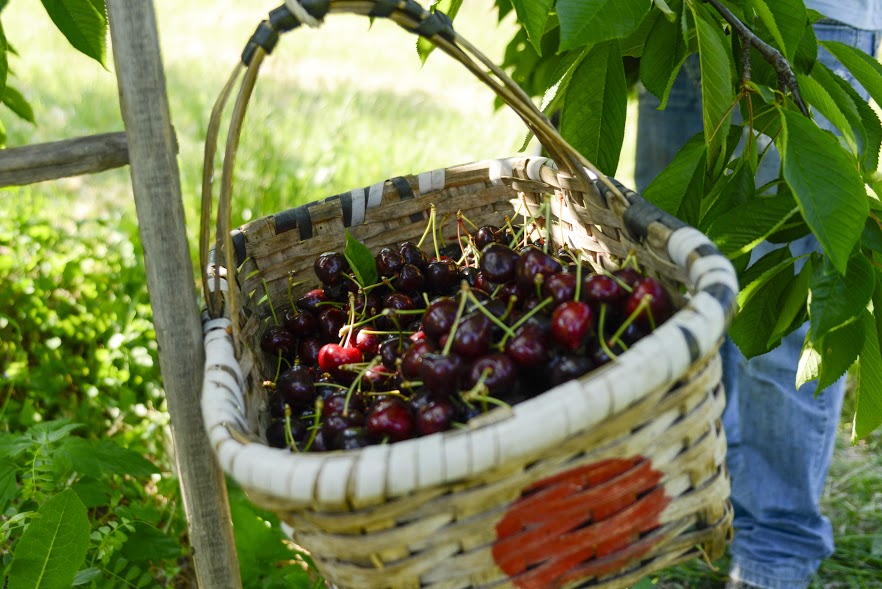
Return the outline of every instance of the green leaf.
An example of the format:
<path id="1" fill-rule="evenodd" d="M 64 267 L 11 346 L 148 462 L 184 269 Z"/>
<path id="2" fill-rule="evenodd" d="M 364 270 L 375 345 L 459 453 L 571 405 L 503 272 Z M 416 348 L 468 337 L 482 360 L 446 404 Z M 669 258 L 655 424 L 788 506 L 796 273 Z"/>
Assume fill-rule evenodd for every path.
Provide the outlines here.
<path id="1" fill-rule="evenodd" d="M 856 162 L 840 145 L 837 139 L 797 112 L 783 110 L 783 132 L 779 138 L 783 161 L 783 175 L 796 198 L 803 216 L 837 269 L 844 275 L 850 254 L 858 240 L 869 210 L 863 181 L 857 170 Z"/>
<path id="2" fill-rule="evenodd" d="M 97 578 L 101 575 L 101 569 L 96 567 L 92 567 L 85 569 L 77 572 L 77 573 L 72 584 L 74 586 L 84 585 Z"/>
<path id="3" fill-rule="evenodd" d="M 455 18 L 462 4 L 462 0 L 437 0 L 431 7 L 431 12 L 440 11 L 447 15 L 452 20 Z M 424 37 L 418 35 L 417 42 L 417 51 L 422 63 L 424 64 L 430 53 L 437 47 L 433 43 Z M 104 1 L 102 0 L 93 0 L 96 1 Z"/>
<path id="4" fill-rule="evenodd" d="M 851 367 L 858 358 L 864 344 L 865 336 L 865 325 L 860 319 L 833 330 L 823 337 L 817 346 L 821 356 L 821 361 L 816 394 L 833 384 Z"/>
<path id="5" fill-rule="evenodd" d="M 106 50 L 107 18 L 105 13 L 97 8 L 99 2 L 92 0 L 40 0 L 51 19 L 73 47 L 89 57 L 93 58 L 106 68 Z"/>
<path id="6" fill-rule="evenodd" d="M 756 198 L 755 172 L 752 166 L 752 160 L 742 157 L 733 162 L 735 166 L 733 173 L 720 178 L 701 203 L 702 207 L 698 227 L 702 231 L 706 233 L 711 225 L 721 216 L 751 200 Z"/>
<path id="7" fill-rule="evenodd" d="M 807 259 L 800 271 L 789 283 L 780 300 L 780 312 L 776 321 L 767 345 L 771 346 L 793 330 L 797 321 L 801 324 L 805 317 L 810 280 L 812 272 L 812 266 L 811 259 Z"/>
<path id="8" fill-rule="evenodd" d="M 802 97 L 817 110 L 840 131 L 845 142 L 855 155 L 859 155 L 857 143 L 850 123 L 847 118 L 834 99 L 821 84 L 812 78 L 801 74 L 797 74 L 797 79 Z"/>
<path id="9" fill-rule="evenodd" d="M 700 198 L 704 193 L 704 186 L 706 171 L 706 147 L 702 134 L 696 134 L 678 152 L 671 163 L 661 171 L 645 189 L 643 196 L 656 206 L 678 217 L 684 200 L 691 198 Z"/>
<path id="10" fill-rule="evenodd" d="M 704 7 L 692 4 L 690 7 L 694 16 L 700 56 L 704 132 L 708 148 L 708 168 L 715 176 L 715 171 L 721 170 L 725 162 L 721 156 L 725 151 L 727 137 L 731 120 L 731 109 L 735 102 L 733 86 L 734 68 L 729 44 L 714 16 L 709 14 Z"/>
<path id="11" fill-rule="evenodd" d="M 807 19 L 805 6 L 802 0 L 774 0 L 768 4 L 765 0 L 750 0 L 750 3 L 763 23 L 769 31 L 781 51 L 788 60 L 793 61 L 800 41 L 807 26 Z"/>
<path id="12" fill-rule="evenodd" d="M 130 524 L 135 528 L 120 551 L 121 555 L 130 561 L 143 563 L 156 562 L 181 556 L 184 550 L 179 540 L 174 536 L 164 533 L 157 528 L 143 521 L 137 521 Z"/>
<path id="13" fill-rule="evenodd" d="M 511 0 L 516 12 L 518 20 L 526 30 L 528 38 L 536 50 L 539 55 L 542 55 L 541 46 L 541 39 L 545 31 L 546 22 L 555 0 Z"/>
<path id="14" fill-rule="evenodd" d="M 804 29 L 803 34 L 801 38 L 793 61 L 794 71 L 798 73 L 809 74 L 813 71 L 814 66 L 817 62 L 818 44 L 815 32 L 813 28 L 810 26 Z M 809 9 L 809 13 L 814 12 Z M 812 18 L 809 18 L 810 23 Z"/>
<path id="15" fill-rule="evenodd" d="M 655 0 L 654 3 L 657 8 L 658 8 L 668 21 L 672 22 L 672 23 L 677 21 L 677 13 L 669 6 L 665 0 Z M 672 4 L 674 3 L 672 0 Z"/>
<path id="16" fill-rule="evenodd" d="M 771 337 L 778 314 L 779 300 L 793 277 L 792 267 L 795 261 L 785 249 L 786 259 L 765 272 L 758 278 L 742 289 L 738 296 L 739 310 L 732 323 L 729 333 L 730 337 L 747 359 L 766 353 L 770 349 L 767 344 Z"/>
<path id="17" fill-rule="evenodd" d="M 867 310 L 863 311 L 863 321 L 865 328 L 864 344 L 859 359 L 859 368 L 855 401 L 855 412 L 852 439 L 852 444 L 865 437 L 882 423 L 882 357 L 880 357 L 880 347 L 875 317 Z"/>
<path id="18" fill-rule="evenodd" d="M 0 98 L 5 95 L 7 85 L 8 69 L 8 51 L 9 47 L 7 41 L 2 25 L 0 25 Z M 4 128 L 2 140 L 2 143 L 5 144 L 5 130 Z"/>
<path id="19" fill-rule="evenodd" d="M 564 138 L 606 174 L 611 175 L 615 173 L 624 139 L 627 105 L 627 92 L 625 74 L 618 41 L 596 44 L 580 63 L 569 84 L 561 116 L 561 132 Z"/>
<path id="20" fill-rule="evenodd" d="M 795 385 L 797 389 L 801 388 L 804 384 L 818 378 L 820 374 L 821 356 L 819 352 L 810 341 L 811 334 L 809 332 L 805 339 L 797 370 Z"/>
<path id="21" fill-rule="evenodd" d="M 879 222 L 868 216 L 861 237 L 861 242 L 863 246 L 868 248 L 877 253 L 882 254 L 882 227 Z"/>
<path id="22" fill-rule="evenodd" d="M 651 7 L 651 3 L 645 0 L 557 0 L 557 10 L 561 25 L 561 40 L 560 51 L 580 46 L 629 36 L 640 24 L 643 18 Z"/>
<path id="23" fill-rule="evenodd" d="M 868 55 L 861 50 L 839 42 L 831 41 L 822 41 L 821 45 L 837 58 L 865 89 L 878 104 L 882 104 L 882 66 L 875 58 Z"/>
<path id="24" fill-rule="evenodd" d="M 21 93 L 13 87 L 7 85 L 1 101 L 20 118 L 35 125 L 33 109 Z"/>
<path id="25" fill-rule="evenodd" d="M 128 475 L 136 477 L 146 477 L 160 471 L 156 466 L 139 453 L 120 446 L 112 440 L 95 441 L 72 437 L 65 441 L 55 453 L 55 457 L 60 467 L 75 471 L 87 476 L 98 478 L 104 475 Z"/>
<path id="26" fill-rule="evenodd" d="M 16 479 L 16 470 L 10 462 L 6 462 L 3 466 L 0 466 L 0 513 L 5 513 L 7 503 L 16 497 L 17 490 Z"/>
<path id="27" fill-rule="evenodd" d="M 371 285 L 376 283 L 378 279 L 378 275 L 375 258 L 367 247 L 352 236 L 348 229 L 345 231 L 346 243 L 344 251 L 344 256 L 348 261 L 358 283 L 363 286 Z"/>
<path id="28" fill-rule="evenodd" d="M 861 169 L 874 171 L 878 168 L 880 146 L 882 142 L 882 123 L 874 110 L 855 90 L 848 82 L 831 70 L 821 62 L 817 62 L 811 72 L 811 76 L 821 84 L 833 98 L 837 105 L 849 121 L 857 141 L 861 158 Z"/>
<path id="29" fill-rule="evenodd" d="M 647 90 L 657 97 L 661 103 L 658 109 L 663 110 L 666 106 L 670 91 L 679 71 L 687 56 L 686 42 L 683 37 L 679 20 L 671 21 L 659 18 L 655 22 L 647 38 L 640 64 L 640 78 Z"/>
<path id="30" fill-rule="evenodd" d="M 848 262 L 847 271 L 844 276 L 837 271 L 827 256 L 824 257 L 824 262 L 815 266 L 810 284 L 811 300 L 809 307 L 810 322 L 813 341 L 815 344 L 830 331 L 848 322 L 859 319 L 862 311 L 870 302 L 874 288 L 875 278 L 872 266 L 865 256 L 859 251 Z"/>
<path id="31" fill-rule="evenodd" d="M 33 520 L 18 541 L 9 571 L 8 585 L 17 589 L 65 589 L 71 586 L 77 572 L 84 561 L 89 544 L 90 527 L 85 507 L 73 491 L 65 490 L 48 500 L 38 511 L 39 517 Z"/>
<path id="32" fill-rule="evenodd" d="M 734 257 L 748 252 L 780 228 L 790 216 L 798 211 L 797 206 L 791 199 L 775 196 L 757 198 L 746 201 L 723 214 L 708 227 L 707 234 L 715 243 L 723 254 Z"/>

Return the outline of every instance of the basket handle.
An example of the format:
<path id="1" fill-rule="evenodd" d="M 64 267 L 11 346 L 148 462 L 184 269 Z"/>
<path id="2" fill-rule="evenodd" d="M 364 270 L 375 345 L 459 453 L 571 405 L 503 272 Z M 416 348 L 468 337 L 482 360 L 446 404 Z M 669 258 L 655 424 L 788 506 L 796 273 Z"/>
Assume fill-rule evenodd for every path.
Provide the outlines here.
<path id="1" fill-rule="evenodd" d="M 523 90 L 489 59 L 454 31 L 451 20 L 441 11 L 429 12 L 413 0 L 285 0 L 285 4 L 270 12 L 269 19 L 261 22 L 242 54 L 242 62 L 238 63 L 212 110 L 206 139 L 203 175 L 200 235 L 200 263 L 203 274 L 203 293 L 210 317 L 217 318 L 223 314 L 220 271 L 209 276 L 209 237 L 214 177 L 213 172 L 221 115 L 239 76 L 244 74 L 232 114 L 224 153 L 216 231 L 216 252 L 222 250 L 225 255 L 226 280 L 232 284 L 236 273 L 231 235 L 231 204 L 233 168 L 245 114 L 262 61 L 276 46 L 280 34 L 303 25 L 318 26 L 330 12 L 346 12 L 371 17 L 388 17 L 407 31 L 424 37 L 463 65 L 474 75 L 492 89 L 503 102 L 516 112 L 556 163 L 560 171 L 578 180 L 584 186 L 586 194 L 595 196 L 599 205 L 606 207 L 604 200 L 592 190 L 592 172 L 604 186 L 604 192 L 627 206 L 628 200 L 616 185 L 561 137 L 559 133 Z M 238 324 L 235 288 L 229 288 L 228 294 L 233 333 L 237 336 Z"/>

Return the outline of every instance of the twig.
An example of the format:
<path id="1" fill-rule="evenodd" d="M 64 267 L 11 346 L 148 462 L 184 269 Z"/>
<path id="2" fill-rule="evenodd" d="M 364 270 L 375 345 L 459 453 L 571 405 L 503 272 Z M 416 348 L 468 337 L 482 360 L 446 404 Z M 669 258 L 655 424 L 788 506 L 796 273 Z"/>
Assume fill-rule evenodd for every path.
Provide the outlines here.
<path id="1" fill-rule="evenodd" d="M 713 6 L 741 37 L 743 41 L 753 46 L 776 71 L 778 75 L 779 84 L 790 89 L 794 101 L 805 116 L 810 116 L 808 109 L 802 98 L 795 75 L 788 61 L 780 52 L 757 36 L 727 8 L 717 0 L 703 0 Z"/>

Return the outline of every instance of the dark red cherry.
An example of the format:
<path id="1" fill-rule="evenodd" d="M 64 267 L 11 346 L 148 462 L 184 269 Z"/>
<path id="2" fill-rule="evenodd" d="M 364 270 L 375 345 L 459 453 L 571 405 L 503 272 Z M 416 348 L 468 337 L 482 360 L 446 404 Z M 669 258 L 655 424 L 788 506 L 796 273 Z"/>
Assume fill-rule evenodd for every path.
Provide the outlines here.
<path id="1" fill-rule="evenodd" d="M 650 330 L 653 326 L 658 326 L 670 317 L 673 312 L 673 306 L 670 296 L 661 283 L 653 278 L 643 278 L 636 285 L 626 301 L 625 310 L 628 316 L 635 312 L 641 301 L 645 299 L 648 303 L 648 308 L 637 316 L 636 320 L 643 329 Z"/>
<path id="2" fill-rule="evenodd" d="M 378 274 L 382 277 L 391 277 L 397 274 L 405 264 L 404 258 L 399 252 L 387 247 L 381 249 L 375 257 L 376 265 Z"/>
<path id="3" fill-rule="evenodd" d="M 428 264 L 426 270 L 425 275 L 427 288 L 433 292 L 442 294 L 450 292 L 459 285 L 459 270 L 457 264 L 451 260 L 436 260 Z"/>
<path id="4" fill-rule="evenodd" d="M 590 275 L 583 279 L 581 294 L 581 299 L 587 302 L 592 303 L 601 304 L 618 305 L 628 294 L 620 282 L 610 276 L 597 274 L 599 275 Z"/>
<path id="5" fill-rule="evenodd" d="M 560 272 L 562 268 L 560 263 L 536 247 L 531 246 L 524 249 L 524 251 L 520 254 L 517 265 L 517 280 L 519 285 L 524 289 L 530 292 L 534 292 L 536 283 L 540 284 L 554 274 Z"/>
<path id="6" fill-rule="evenodd" d="M 285 327 L 295 335 L 299 337 L 307 337 L 313 334 L 316 330 L 318 325 L 315 316 L 310 312 L 297 309 L 290 309 L 285 311 L 283 318 L 283 323 Z"/>
<path id="7" fill-rule="evenodd" d="M 449 354 L 429 353 L 424 355 L 420 367 L 420 377 L 427 389 L 438 395 L 449 395 L 459 391 L 459 383 L 463 370 L 463 361 L 457 354 Z"/>
<path id="8" fill-rule="evenodd" d="M 410 339 L 394 337 L 385 341 L 380 344 L 379 352 L 381 357 L 382 364 L 389 370 L 397 370 L 396 361 L 403 356 L 413 343 Z"/>
<path id="9" fill-rule="evenodd" d="M 288 448 L 288 437 L 285 419 L 282 419 L 274 419 L 267 428 L 266 433 L 267 442 L 271 447 L 280 448 Z M 302 441 L 305 437 L 306 428 L 297 420 L 292 418 L 289 420 L 292 440 L 296 443 Z"/>
<path id="10" fill-rule="evenodd" d="M 281 373 L 276 383 L 276 389 L 283 398 L 285 402 L 293 406 L 303 406 L 308 404 L 313 401 L 315 391 L 312 376 L 308 368 L 302 364 L 297 364 Z"/>
<path id="11" fill-rule="evenodd" d="M 555 305 L 559 305 L 574 298 L 577 284 L 577 278 L 575 274 L 561 272 L 552 275 L 546 278 L 542 285 L 542 292 L 545 297 L 551 297 Z"/>
<path id="12" fill-rule="evenodd" d="M 505 243 L 504 232 L 498 227 L 491 225 L 487 225 L 479 228 L 475 234 L 474 239 L 476 248 L 481 251 L 488 245 L 491 243 Z"/>
<path id="13" fill-rule="evenodd" d="M 344 347 L 334 343 L 328 343 L 321 348 L 318 354 L 318 363 L 321 370 L 335 376 L 340 374 L 340 367 L 349 364 L 354 364 L 362 362 L 363 358 L 361 353 L 356 347 Z"/>
<path id="14" fill-rule="evenodd" d="M 430 338 L 438 339 L 449 332 L 455 320 L 458 306 L 454 299 L 450 298 L 442 298 L 431 303 L 424 314 L 422 321 L 423 330 Z"/>
<path id="15" fill-rule="evenodd" d="M 363 315 L 366 317 L 372 317 L 380 313 L 382 309 L 382 301 L 379 295 L 372 291 L 367 295 L 360 293 L 356 295 L 355 304 L 355 310 L 359 315 Z"/>
<path id="16" fill-rule="evenodd" d="M 537 327 L 525 324 L 515 332 L 515 336 L 507 342 L 505 352 L 518 364 L 525 367 L 539 366 L 547 361 L 549 356 L 548 335 Z"/>
<path id="17" fill-rule="evenodd" d="M 594 326 L 594 316 L 590 306 L 582 301 L 568 301 L 555 308 L 551 320 L 551 333 L 554 341 L 566 349 L 575 350 L 585 343 Z"/>
<path id="18" fill-rule="evenodd" d="M 321 308 L 318 303 L 327 302 L 327 297 L 322 289 L 313 289 L 305 294 L 297 300 L 295 304 L 297 308 L 315 313 L 317 313 Z"/>
<path id="19" fill-rule="evenodd" d="M 371 333 L 369 329 L 361 328 L 355 328 L 358 329 L 354 338 L 355 346 L 362 354 L 363 358 L 371 358 L 379 353 L 379 348 L 381 341 L 379 334 Z"/>
<path id="20" fill-rule="evenodd" d="M 428 435 L 449 430 L 455 416 L 455 409 L 450 401 L 444 398 L 437 398 L 428 401 L 427 403 L 420 407 L 416 414 L 416 429 L 420 435 Z"/>
<path id="21" fill-rule="evenodd" d="M 519 257 L 517 253 L 507 246 L 499 243 L 491 243 L 481 250 L 480 265 L 480 269 L 491 282 L 502 283 L 507 282 L 515 278 Z"/>
<path id="22" fill-rule="evenodd" d="M 278 325 L 271 325 L 266 328 L 261 338 L 261 349 L 271 354 L 276 355 L 280 353 L 284 356 L 289 356 L 295 352 L 297 348 L 297 337 L 286 328 Z"/>
<path id="23" fill-rule="evenodd" d="M 513 389 L 517 379 L 517 367 L 513 359 L 504 354 L 494 353 L 482 357 L 473 362 L 466 374 L 464 383 L 466 388 L 470 389 L 478 383 L 481 377 L 485 375 L 483 383 L 487 388 L 490 395 L 495 397 L 506 393 Z"/>
<path id="24" fill-rule="evenodd" d="M 412 437 L 414 426 L 412 414 L 404 404 L 396 399 L 392 398 L 386 403 L 380 404 L 374 407 L 367 416 L 366 427 L 372 434 L 378 437 L 387 437 L 392 441 L 399 441 Z"/>
<path id="25" fill-rule="evenodd" d="M 479 270 L 474 267 L 468 266 L 460 269 L 460 279 L 464 280 L 468 283 L 470 287 L 475 287 Z"/>
<path id="26" fill-rule="evenodd" d="M 345 282 L 342 282 L 335 285 L 323 285 L 322 292 L 324 293 L 327 300 L 339 303 L 347 303 L 350 292 L 349 285 L 352 284 L 349 280 Z"/>
<path id="27" fill-rule="evenodd" d="M 427 266 L 429 260 L 428 255 L 413 242 L 404 242 L 399 245 L 398 251 L 402 256 L 406 264 L 410 264 L 415 266 L 422 270 Z"/>
<path id="28" fill-rule="evenodd" d="M 485 292 L 490 293 L 494 292 L 497 286 L 497 284 L 491 281 L 484 273 L 479 271 L 475 278 L 475 288 L 481 290 Z"/>
<path id="29" fill-rule="evenodd" d="M 397 277 L 393 282 L 393 286 L 400 291 L 410 292 L 422 290 L 425 284 L 425 278 L 421 269 L 415 265 L 409 264 L 405 264 L 401 269 Z"/>
<path id="30" fill-rule="evenodd" d="M 476 357 L 487 353 L 492 342 L 492 324 L 488 317 L 482 313 L 476 312 L 462 319 L 456 329 L 452 345 L 452 349 L 457 353 L 466 357 Z"/>
<path id="31" fill-rule="evenodd" d="M 594 366 L 593 362 L 587 357 L 582 355 L 569 354 L 553 358 L 547 370 L 548 384 L 553 387 L 573 379 L 577 378 L 590 371 Z"/>
<path id="32" fill-rule="evenodd" d="M 318 314 L 317 319 L 319 336 L 324 343 L 330 343 L 339 341 L 340 337 L 340 330 L 346 325 L 348 318 L 346 314 L 342 309 L 335 307 L 327 307 Z"/>
<path id="33" fill-rule="evenodd" d="M 318 355 L 321 348 L 324 345 L 320 339 L 316 337 L 312 337 L 302 340 L 301 341 L 298 350 L 298 358 L 302 364 L 310 366 L 315 365 L 318 360 Z"/>
<path id="34" fill-rule="evenodd" d="M 334 440 L 334 446 L 341 450 L 351 450 L 363 448 L 376 443 L 375 438 L 367 428 L 358 426 L 356 427 L 349 427 L 340 432 Z"/>
<path id="35" fill-rule="evenodd" d="M 341 283 L 344 279 L 344 274 L 349 271 L 349 265 L 344 255 L 338 252 L 327 252 L 318 256 L 313 264 L 314 271 L 319 280 L 326 285 L 335 285 Z"/>
<path id="36" fill-rule="evenodd" d="M 404 377 L 408 379 L 415 379 L 419 377 L 420 373 L 420 365 L 424 356 L 429 353 L 434 351 L 434 346 L 427 340 L 423 340 L 413 344 L 409 350 L 403 355 L 402 359 L 401 370 Z"/>
<path id="37" fill-rule="evenodd" d="M 629 265 L 614 272 L 615 277 L 625 283 L 628 287 L 633 289 L 644 276 L 639 271 Z"/>
<path id="38" fill-rule="evenodd" d="M 362 395 L 356 394 L 350 395 L 347 402 L 347 398 L 348 392 L 344 389 L 338 388 L 324 400 L 324 404 L 322 410 L 322 418 L 325 419 L 333 415 L 349 415 L 350 412 L 357 412 L 360 414 L 365 408 Z"/>

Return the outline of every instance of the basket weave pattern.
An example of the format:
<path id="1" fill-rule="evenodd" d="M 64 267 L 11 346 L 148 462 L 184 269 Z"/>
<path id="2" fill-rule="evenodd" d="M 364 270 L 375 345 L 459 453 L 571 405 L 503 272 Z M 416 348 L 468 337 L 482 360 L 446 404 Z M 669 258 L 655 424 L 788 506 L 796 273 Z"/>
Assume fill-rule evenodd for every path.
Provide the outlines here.
<path id="1" fill-rule="evenodd" d="M 207 362 L 203 392 L 204 423 L 221 465 L 244 487 L 254 502 L 277 513 L 292 528 L 295 541 L 311 552 L 322 574 L 340 589 L 626 587 L 650 572 L 699 555 L 712 559 L 722 554 L 732 529 L 729 484 L 724 464 L 725 438 L 720 419 L 724 405 L 718 347 L 733 309 L 737 285 L 731 265 L 701 233 L 678 222 L 596 171 L 538 120 L 530 124 L 559 157 L 493 160 L 399 177 L 256 220 L 231 233 L 219 220 L 219 250 L 227 257 L 223 266 L 207 263 L 207 300 L 222 295 L 205 320 Z M 373 251 L 422 236 L 431 204 L 441 217 L 461 211 L 476 224 L 499 224 L 503 216 L 536 215 L 549 194 L 553 215 L 547 231 L 555 245 L 567 245 L 598 269 L 609 268 L 633 252 L 643 268 L 682 296 L 682 309 L 610 364 L 508 409 L 496 409 L 470 422 L 467 429 L 351 451 L 304 455 L 267 447 L 261 439 L 266 419 L 263 380 L 273 373 L 258 342 L 270 313 L 264 290 L 278 313 L 315 281 L 311 265 L 320 253 L 344 248 L 344 227 Z M 330 9 L 400 4 L 396 2 L 332 2 Z M 441 232 L 455 236 L 455 222 Z M 529 108 L 509 97 L 517 110 Z M 225 169 L 233 163 L 228 146 Z"/>

